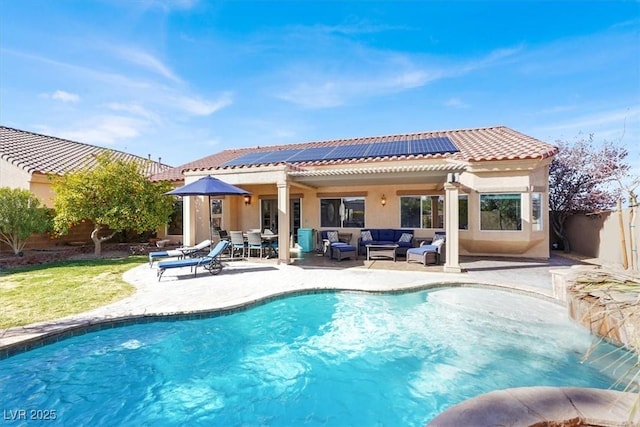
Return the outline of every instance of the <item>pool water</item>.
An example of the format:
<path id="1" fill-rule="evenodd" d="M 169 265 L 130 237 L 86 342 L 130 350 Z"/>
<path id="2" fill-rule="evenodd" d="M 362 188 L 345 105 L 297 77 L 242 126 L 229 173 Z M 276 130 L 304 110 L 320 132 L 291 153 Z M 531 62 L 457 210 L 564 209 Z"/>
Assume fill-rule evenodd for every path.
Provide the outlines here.
<path id="1" fill-rule="evenodd" d="M 438 290 L 389 295 L 329 293 L 288 297 L 229 315 L 189 321 L 157 322 L 105 330 L 76 337 L 0 360 L 0 394 L 6 422 L 13 426 L 33 421 L 6 421 L 11 410 L 53 410 L 60 425 L 152 425 L 289 426 L 293 425 L 366 426 L 422 426 L 445 409 L 468 398 L 497 389 L 541 385 L 609 388 L 614 379 L 590 363 L 580 363 L 593 337 L 567 319 L 566 309 L 543 300 L 503 291 L 472 288 L 447 288 Z"/>

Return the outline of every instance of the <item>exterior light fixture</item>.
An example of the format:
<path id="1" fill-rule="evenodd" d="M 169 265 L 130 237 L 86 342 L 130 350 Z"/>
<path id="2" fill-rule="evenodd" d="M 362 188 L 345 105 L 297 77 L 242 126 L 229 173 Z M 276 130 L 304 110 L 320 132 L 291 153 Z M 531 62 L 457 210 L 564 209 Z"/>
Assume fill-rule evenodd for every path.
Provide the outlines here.
<path id="1" fill-rule="evenodd" d="M 251 203 L 251 196 L 249 195 L 245 195 L 244 197 L 244 201 L 245 205 L 250 205 Z"/>
<path id="2" fill-rule="evenodd" d="M 380 201 L 382 206 L 384 207 L 386 205 L 387 201 L 385 195 L 383 194 Z"/>

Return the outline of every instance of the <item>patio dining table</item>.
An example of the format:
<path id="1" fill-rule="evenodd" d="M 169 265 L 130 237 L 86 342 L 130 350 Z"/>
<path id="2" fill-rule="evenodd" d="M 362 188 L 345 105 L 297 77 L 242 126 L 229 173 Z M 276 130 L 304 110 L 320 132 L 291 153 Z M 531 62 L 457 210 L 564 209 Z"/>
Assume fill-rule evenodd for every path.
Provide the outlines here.
<path id="1" fill-rule="evenodd" d="M 268 244 L 269 252 L 266 257 L 267 258 L 277 258 L 278 254 L 277 247 L 278 239 L 278 235 L 276 234 L 266 234 L 262 233 L 261 237 L 263 241 L 264 242 Z"/>
<path id="2" fill-rule="evenodd" d="M 266 258 L 277 258 L 278 254 L 277 248 L 278 246 L 278 234 L 273 234 L 261 233 L 261 237 L 262 241 L 268 244 L 268 253 Z M 248 232 L 243 232 L 243 236 L 246 244 Z"/>

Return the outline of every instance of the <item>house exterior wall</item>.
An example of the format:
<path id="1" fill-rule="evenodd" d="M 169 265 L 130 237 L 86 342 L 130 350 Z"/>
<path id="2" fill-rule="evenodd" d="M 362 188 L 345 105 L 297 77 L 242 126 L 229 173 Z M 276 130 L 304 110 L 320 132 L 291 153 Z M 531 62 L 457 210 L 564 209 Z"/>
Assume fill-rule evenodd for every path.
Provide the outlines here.
<path id="1" fill-rule="evenodd" d="M 40 200 L 42 204 L 50 208 L 53 208 L 53 191 L 49 175 L 37 173 L 32 174 L 19 167 L 18 167 L 0 158 L 0 187 L 7 187 L 17 189 L 29 190 Z"/>
<path id="2" fill-rule="evenodd" d="M 485 164 L 480 168 L 459 175 L 463 189 L 460 194 L 467 194 L 469 199 L 469 228 L 465 230 L 460 230 L 460 255 L 493 255 L 549 258 L 548 211 L 548 162 L 539 164 L 524 162 L 520 164 L 502 165 L 496 161 L 497 165 Z M 522 226 L 521 230 L 505 231 L 489 231 L 480 229 L 480 195 L 485 194 L 503 194 L 512 193 L 521 194 L 521 208 Z M 533 193 L 541 193 L 543 210 L 542 228 L 538 231 L 532 228 L 532 207 L 531 198 Z"/>
<path id="3" fill-rule="evenodd" d="M 3 159 L 0 159 L 0 187 L 8 187 L 29 190 L 30 173 L 29 173 L 18 167 L 17 167 Z"/>
<path id="4" fill-rule="evenodd" d="M 55 197 L 55 193 L 52 186 L 52 177 L 49 175 L 34 173 L 31 177 L 29 189 L 33 193 L 40 199 L 43 204 L 50 208 L 53 208 L 53 202 Z"/>
<path id="5" fill-rule="evenodd" d="M 469 227 L 459 231 L 461 255 L 491 255 L 549 258 L 549 224 L 546 209 L 548 198 L 548 184 L 545 164 L 534 169 L 511 171 L 495 170 L 460 174 L 460 195 L 467 195 L 469 203 Z M 378 185 L 366 187 L 355 185 L 329 186 L 315 189 L 301 188 L 293 184 L 290 189 L 291 198 L 301 198 L 301 227 L 320 229 L 320 201 L 323 196 L 334 197 L 359 195 L 365 198 L 365 228 L 400 228 L 400 198 L 404 195 L 445 195 L 444 182 L 438 183 L 394 185 Z M 480 195 L 487 193 L 517 193 L 522 195 L 521 202 L 522 229 L 511 231 L 485 231 L 480 229 Z M 254 185 L 237 183 L 253 194 L 250 206 L 245 206 L 242 197 L 227 197 L 223 199 L 223 228 L 227 230 L 246 230 L 260 227 L 260 199 L 273 199 L 277 197 L 276 185 L 272 183 Z M 533 230 L 531 224 L 531 194 L 535 192 L 541 192 L 544 211 L 542 230 Z M 205 225 L 208 220 L 206 209 L 206 198 L 194 198 L 196 220 Z M 440 229 L 414 229 L 415 238 L 432 238 L 435 232 L 445 230 Z M 352 243 L 356 242 L 360 234 L 360 228 L 341 228 L 341 233 L 352 233 Z M 205 226 L 198 226 L 194 241 L 201 241 L 208 237 Z M 384 194 L 386 201 L 384 206 L 380 203 Z"/>

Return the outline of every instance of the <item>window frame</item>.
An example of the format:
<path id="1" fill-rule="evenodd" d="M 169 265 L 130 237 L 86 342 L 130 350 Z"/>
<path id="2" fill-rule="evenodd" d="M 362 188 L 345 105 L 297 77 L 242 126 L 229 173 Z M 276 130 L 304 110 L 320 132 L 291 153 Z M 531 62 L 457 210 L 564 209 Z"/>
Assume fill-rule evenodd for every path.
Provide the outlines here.
<path id="1" fill-rule="evenodd" d="M 319 208 L 320 212 L 320 228 L 366 228 L 365 217 L 366 219 L 366 197 L 360 196 L 344 196 L 340 197 L 324 197 L 320 198 Z M 362 210 L 361 214 L 355 209 L 346 207 L 349 202 L 362 203 Z M 324 220 L 337 219 L 337 224 L 332 221 L 328 223 Z M 357 220 L 361 215 L 361 221 Z M 328 210 L 325 213 L 324 209 Z"/>
<path id="2" fill-rule="evenodd" d="M 523 232 L 523 221 L 524 217 L 523 212 L 523 193 L 519 192 L 509 192 L 501 193 L 494 192 L 490 193 L 479 193 L 479 208 L 478 212 L 479 218 L 478 222 L 480 231 L 497 232 Z M 518 215 L 516 228 L 498 229 L 500 228 L 484 228 L 483 223 L 483 198 L 493 196 L 497 200 L 509 200 L 509 196 L 515 196 L 517 196 L 518 202 Z M 512 200 L 517 200 L 513 197 Z"/>
<path id="3" fill-rule="evenodd" d="M 401 228 L 408 228 L 430 230 L 437 230 L 444 229 L 445 225 L 445 210 L 446 206 L 445 201 L 445 195 L 432 193 L 434 194 L 431 194 L 402 195 L 399 199 L 399 211 L 400 219 L 399 223 Z M 417 226 L 410 224 L 403 223 L 403 199 L 417 199 L 419 203 L 419 225 Z M 427 227 L 424 226 L 424 220 L 425 216 L 423 208 L 424 204 L 436 196 L 438 200 L 437 206 L 442 208 L 435 213 L 440 222 L 437 226 Z M 433 219 L 433 213 L 429 216 Z M 434 212 L 431 209 L 430 212 Z"/>
<path id="4" fill-rule="evenodd" d="M 544 194 L 541 192 L 531 192 L 531 230 L 535 232 L 542 231 L 544 230 L 544 208 L 543 210 Z M 534 201 L 537 197 L 538 200 L 537 207 Z M 537 221 L 536 218 L 536 210 L 538 211 L 537 216 Z"/>

